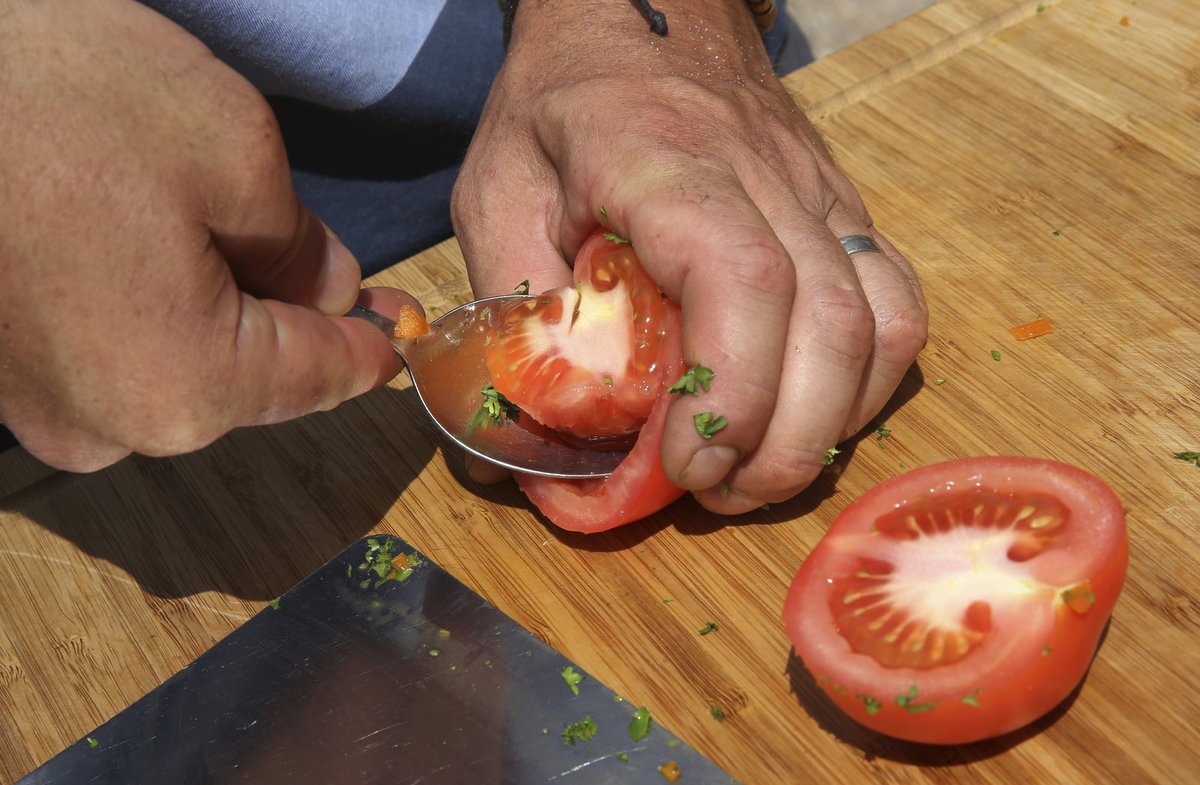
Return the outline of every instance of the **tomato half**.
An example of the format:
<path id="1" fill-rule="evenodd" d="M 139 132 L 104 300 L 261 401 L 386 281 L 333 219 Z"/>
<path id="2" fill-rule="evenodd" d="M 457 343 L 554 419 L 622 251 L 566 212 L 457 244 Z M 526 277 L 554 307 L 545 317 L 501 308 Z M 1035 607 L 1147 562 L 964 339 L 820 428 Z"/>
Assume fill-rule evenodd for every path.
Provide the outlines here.
<path id="1" fill-rule="evenodd" d="M 640 430 L 659 394 L 664 363 L 674 372 L 677 358 L 663 356 L 663 343 L 671 313 L 679 311 L 641 267 L 630 244 L 598 230 L 583 244 L 574 264 L 574 284 L 504 308 L 484 352 L 494 388 L 541 424 L 585 438 L 630 436 Z"/>
<path id="2" fill-rule="evenodd" d="M 1128 558 L 1126 524 L 1120 500 L 1101 480 L 1073 466 L 1033 458 L 981 457 L 928 466 L 878 484 L 844 510 L 800 568 L 789 591 L 783 616 L 797 655 L 834 702 L 853 719 L 878 732 L 908 740 L 939 744 L 962 743 L 1000 735 L 1033 721 L 1059 704 L 1083 678 L 1123 585 Z"/>
<path id="3" fill-rule="evenodd" d="M 596 480 L 564 480 L 517 474 L 517 482 L 534 504 L 556 525 L 573 531 L 598 532 L 645 517 L 676 501 L 685 491 L 670 483 L 661 466 L 660 450 L 670 396 L 666 391 L 684 373 L 678 308 L 643 271 L 631 246 L 600 230 L 587 239 L 574 263 L 575 286 L 551 291 L 502 313 L 498 330 L 490 336 L 486 353 L 494 387 L 532 419 L 590 441 L 637 437 L 630 453 L 609 477 Z"/>

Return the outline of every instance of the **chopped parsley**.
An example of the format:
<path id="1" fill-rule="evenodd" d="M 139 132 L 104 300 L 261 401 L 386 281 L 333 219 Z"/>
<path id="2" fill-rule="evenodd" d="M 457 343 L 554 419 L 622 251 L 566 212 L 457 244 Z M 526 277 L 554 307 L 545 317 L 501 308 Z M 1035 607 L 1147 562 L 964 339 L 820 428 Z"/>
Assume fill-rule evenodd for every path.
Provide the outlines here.
<path id="1" fill-rule="evenodd" d="M 709 712 L 713 719 L 719 722 L 725 722 L 726 716 L 720 708 L 716 706 L 710 706 Z"/>
<path id="2" fill-rule="evenodd" d="M 1002 359 L 1000 351 L 993 349 L 990 354 L 993 360 L 998 362 Z"/>
<path id="3" fill-rule="evenodd" d="M 962 703 L 972 707 L 979 707 L 980 705 L 978 698 L 978 690 L 977 692 L 964 696 L 961 700 Z"/>
<path id="4" fill-rule="evenodd" d="M 879 712 L 882 707 L 882 703 L 871 696 L 863 695 L 859 696 L 864 703 L 867 713 L 872 716 Z"/>
<path id="5" fill-rule="evenodd" d="M 572 745 L 577 741 L 589 741 L 594 737 L 598 729 L 596 724 L 590 716 L 586 716 L 581 720 L 576 721 L 567 725 L 564 729 L 561 734 L 565 744 Z"/>
<path id="6" fill-rule="evenodd" d="M 698 635 L 705 636 L 711 633 L 719 630 L 718 625 L 714 622 L 710 621 L 702 628 L 698 631 Z"/>
<path id="7" fill-rule="evenodd" d="M 629 762 L 629 756 L 626 752 L 621 752 L 616 755 L 617 760 L 623 763 Z"/>
<path id="8" fill-rule="evenodd" d="M 937 703 L 933 701 L 919 704 L 915 702 L 917 695 L 917 688 L 915 684 L 910 686 L 908 692 L 896 697 L 896 704 L 910 712 L 923 712 L 932 710 Z"/>
<path id="9" fill-rule="evenodd" d="M 700 412 L 693 416 L 693 420 L 697 431 L 703 439 L 711 439 L 713 435 L 727 426 L 729 421 L 723 416 L 714 416 L 712 412 Z"/>
<path id="10" fill-rule="evenodd" d="M 481 390 L 483 402 L 472 421 L 472 425 L 483 424 L 503 424 L 508 421 L 516 421 L 519 416 L 520 409 L 500 393 L 490 383 Z"/>
<path id="11" fill-rule="evenodd" d="M 1200 468 L 1200 451 L 1184 451 L 1172 453 L 1174 458 L 1180 460 L 1193 464 Z"/>
<path id="12" fill-rule="evenodd" d="M 608 232 L 603 235 L 604 239 L 617 244 L 630 244 L 629 240 L 613 232 Z"/>
<path id="13" fill-rule="evenodd" d="M 514 290 L 514 294 L 523 295 L 530 295 L 530 281 L 525 278 Z"/>
<path id="14" fill-rule="evenodd" d="M 573 666 L 567 665 L 561 672 L 562 677 L 575 696 L 580 694 L 578 684 L 586 678 L 585 675 L 575 670 Z"/>
<path id="15" fill-rule="evenodd" d="M 837 456 L 841 451 L 835 447 L 831 447 L 825 450 L 822 462 L 824 466 L 829 466 L 834 463 L 836 454 Z"/>
<path id="16" fill-rule="evenodd" d="M 714 371 L 700 364 L 688 369 L 668 390 L 669 393 L 674 393 L 694 395 L 699 395 L 701 391 L 709 392 L 711 381 L 715 375 Z"/>
<path id="17" fill-rule="evenodd" d="M 280 606 L 280 599 L 281 598 L 277 597 L 269 601 L 268 606 L 273 610 L 278 610 Z"/>
<path id="18" fill-rule="evenodd" d="M 946 382 L 946 378 L 938 378 L 933 380 L 933 384 L 936 386 L 941 386 Z"/>
<path id="19" fill-rule="evenodd" d="M 86 738 L 86 743 L 92 748 L 98 748 L 99 744 L 98 740 L 90 736 Z"/>
<path id="20" fill-rule="evenodd" d="M 880 423 L 875 425 L 873 431 L 876 436 L 877 441 L 883 442 L 882 440 L 890 436 L 892 432 L 885 424 Z"/>
<path id="21" fill-rule="evenodd" d="M 643 706 L 638 708 L 634 713 L 628 728 L 631 739 L 636 742 L 641 740 L 646 736 L 649 731 L 651 720 L 649 709 Z"/>
<path id="22" fill-rule="evenodd" d="M 375 577 L 374 584 L 369 576 L 360 583 L 361 588 L 378 588 L 388 580 L 403 581 L 411 575 L 415 564 L 421 560 L 414 554 L 408 555 L 392 553 L 397 541 L 389 536 L 381 539 L 371 538 L 367 539 L 367 549 L 363 562 L 357 567 L 360 572 L 373 573 Z M 397 560 L 403 561 L 402 567 L 396 564 Z"/>
<path id="23" fill-rule="evenodd" d="M 607 223 L 608 219 L 608 215 L 605 206 L 601 205 L 599 208 L 599 213 L 600 217 L 603 222 Z"/>

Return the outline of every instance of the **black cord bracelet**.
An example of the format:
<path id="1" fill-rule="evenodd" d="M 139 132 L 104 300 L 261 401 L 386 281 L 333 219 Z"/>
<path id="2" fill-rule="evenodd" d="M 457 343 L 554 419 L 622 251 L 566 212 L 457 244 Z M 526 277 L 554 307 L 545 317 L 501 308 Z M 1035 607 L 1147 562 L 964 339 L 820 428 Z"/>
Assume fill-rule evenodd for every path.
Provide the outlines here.
<path id="1" fill-rule="evenodd" d="M 760 34 L 765 34 L 772 28 L 777 16 L 777 7 L 774 0 L 745 0 L 753 16 Z M 654 9 L 649 0 L 633 0 L 649 24 L 650 30 L 661 37 L 665 37 L 669 33 L 665 14 Z M 503 42 L 506 50 L 510 41 L 513 23 L 519 0 L 496 0 L 503 17 Z"/>

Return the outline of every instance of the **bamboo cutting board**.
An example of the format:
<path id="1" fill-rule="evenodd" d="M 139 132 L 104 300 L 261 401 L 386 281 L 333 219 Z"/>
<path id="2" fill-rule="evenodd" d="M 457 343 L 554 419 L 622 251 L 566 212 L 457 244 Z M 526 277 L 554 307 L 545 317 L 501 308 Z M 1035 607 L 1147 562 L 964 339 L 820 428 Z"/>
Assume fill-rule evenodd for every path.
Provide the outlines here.
<path id="1" fill-rule="evenodd" d="M 597 536 L 565 534 L 539 519 L 512 485 L 471 485 L 423 420 L 405 379 L 327 413 L 282 426 L 237 432 L 200 453 L 171 460 L 131 459 L 96 475 L 76 477 L 50 471 L 18 451 L 0 457 L 0 781 L 11 781 L 82 737 L 186 664 L 357 537 L 380 530 L 402 536 L 554 647 L 659 719 L 679 736 L 745 783 L 974 782 L 1194 782 L 1200 772 L 1200 468 L 1171 456 L 1200 446 L 1200 5 L 1169 0 L 1066 0 L 1047 2 L 946 1 L 788 79 L 863 194 L 879 227 L 913 260 L 922 275 L 931 309 L 931 342 L 881 420 L 892 432 L 885 440 L 870 434 L 845 447 L 836 467 L 799 498 L 737 519 L 718 519 L 686 499 L 649 520 Z M 964 455 L 1041 455 L 1086 467 L 1112 485 L 1129 511 L 1131 546 L 1130 576 L 1105 641 L 1083 686 L 1069 703 L 1029 728 L 993 742 L 938 750 L 868 735 L 830 708 L 791 654 L 779 615 L 788 581 L 839 510 L 869 487 L 906 469 Z M 435 311 L 469 298 L 458 247 L 451 240 L 373 280 L 406 288 Z M 1017 344 L 1006 329 L 1041 315 L 1053 322 L 1054 334 Z"/>

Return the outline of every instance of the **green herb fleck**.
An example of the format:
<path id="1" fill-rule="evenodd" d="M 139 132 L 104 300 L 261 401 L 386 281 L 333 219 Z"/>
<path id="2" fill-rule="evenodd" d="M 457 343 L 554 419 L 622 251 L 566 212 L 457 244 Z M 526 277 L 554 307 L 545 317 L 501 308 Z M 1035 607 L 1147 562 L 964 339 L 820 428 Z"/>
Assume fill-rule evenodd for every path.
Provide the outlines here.
<path id="1" fill-rule="evenodd" d="M 633 715 L 628 728 L 631 739 L 636 742 L 641 740 L 646 736 L 649 731 L 651 720 L 649 709 L 643 706 L 638 708 Z"/>
<path id="2" fill-rule="evenodd" d="M 609 232 L 602 235 L 605 239 L 617 244 L 630 244 L 629 240 L 613 232 Z"/>
<path id="3" fill-rule="evenodd" d="M 577 741 L 589 741 L 594 737 L 598 729 L 596 724 L 590 716 L 586 716 L 581 720 L 576 721 L 567 725 L 564 729 L 561 734 L 565 744 L 572 745 Z"/>
<path id="4" fill-rule="evenodd" d="M 428 656 L 434 658 L 439 657 L 441 653 L 439 649 L 435 648 L 431 648 L 428 652 Z"/>
<path id="5" fill-rule="evenodd" d="M 990 353 L 993 360 L 998 362 L 1001 361 L 1001 354 L 999 350 L 992 349 Z"/>
<path id="6" fill-rule="evenodd" d="M 885 424 L 880 423 L 874 426 L 873 432 L 876 436 L 877 441 L 881 442 L 886 438 L 890 436 L 892 432 L 891 429 L 887 428 Z"/>
<path id="7" fill-rule="evenodd" d="M 826 466 L 830 466 L 835 462 L 835 458 L 841 451 L 835 447 L 831 447 L 825 450 L 822 462 Z"/>
<path id="8" fill-rule="evenodd" d="M 603 222 L 607 223 L 608 219 L 608 215 L 605 206 L 601 205 L 599 209 L 600 218 Z"/>
<path id="9" fill-rule="evenodd" d="M 514 290 L 514 294 L 523 295 L 530 295 L 530 281 L 525 278 Z"/>
<path id="10" fill-rule="evenodd" d="M 98 748 L 99 744 L 98 740 L 90 736 L 86 738 L 86 743 L 92 748 Z"/>
<path id="11" fill-rule="evenodd" d="M 705 636 L 711 633 L 719 630 L 718 625 L 714 622 L 710 621 L 702 628 L 698 632 L 699 635 Z"/>
<path id="12" fill-rule="evenodd" d="M 917 695 L 917 688 L 915 684 L 909 687 L 908 693 L 896 697 L 896 703 L 909 712 L 923 712 L 932 710 L 935 706 L 936 702 L 930 702 L 919 704 L 915 702 Z"/>
<path id="13" fill-rule="evenodd" d="M 567 665 L 561 672 L 562 677 L 569 687 L 574 695 L 580 695 L 578 684 L 586 678 L 585 675 L 575 670 L 573 666 Z"/>
<path id="14" fill-rule="evenodd" d="M 879 712 L 882 707 L 882 703 L 876 699 L 870 696 L 863 695 L 859 697 L 863 700 L 867 713 L 872 716 Z"/>
<path id="15" fill-rule="evenodd" d="M 961 700 L 962 703 L 972 707 L 979 707 L 980 705 L 978 698 L 978 690 L 977 692 L 964 696 Z"/>
<path id="16" fill-rule="evenodd" d="M 1052 647 L 1048 645 L 1043 648 L 1042 653 L 1041 651 L 1042 656 L 1048 656 L 1052 651 Z"/>
<path id="17" fill-rule="evenodd" d="M 280 606 L 280 599 L 281 598 L 277 597 L 269 601 L 268 606 L 273 610 L 278 610 Z"/>
<path id="18" fill-rule="evenodd" d="M 946 379 L 944 378 L 938 378 L 933 381 L 934 386 L 939 386 L 943 385 L 946 381 Z"/>
<path id="19" fill-rule="evenodd" d="M 388 580 L 403 581 L 411 575 L 413 566 L 420 561 L 415 554 L 409 556 L 393 553 L 396 542 L 393 538 L 388 537 L 383 539 L 371 538 L 367 539 L 367 550 L 363 561 L 358 567 L 359 571 L 373 573 L 376 578 L 373 585 L 369 577 L 360 583 L 361 588 L 378 588 Z M 395 561 L 403 556 L 404 566 L 396 566 Z"/>
<path id="20" fill-rule="evenodd" d="M 670 598 L 665 598 L 662 600 L 663 604 L 670 604 L 674 602 L 674 600 Z"/>
<path id="21" fill-rule="evenodd" d="M 508 421 L 518 421 L 520 409 L 500 393 L 490 383 L 481 390 L 483 402 L 472 421 L 473 426 L 480 424 L 503 424 Z"/>
<path id="22" fill-rule="evenodd" d="M 1200 468 L 1200 451 L 1184 451 L 1172 453 L 1174 458 L 1180 460 L 1193 464 Z"/>
<path id="23" fill-rule="evenodd" d="M 725 722 L 726 716 L 720 708 L 716 706 L 710 706 L 710 714 L 715 721 L 720 722 Z"/>
<path id="24" fill-rule="evenodd" d="M 629 756 L 626 752 L 621 752 L 616 755 L 617 760 L 623 763 L 627 763 L 629 760 Z"/>
<path id="25" fill-rule="evenodd" d="M 600 379 L 605 386 L 612 387 L 614 384 L 614 379 L 610 376 L 605 376 Z"/>
<path id="26" fill-rule="evenodd" d="M 710 439 L 715 434 L 727 426 L 729 421 L 723 416 L 714 416 L 712 412 L 701 412 L 694 415 L 693 420 L 697 431 L 703 439 Z"/>
<path id="27" fill-rule="evenodd" d="M 722 499 L 727 498 L 731 491 L 731 487 L 727 483 L 721 482 L 719 488 L 719 492 Z"/>
<path id="28" fill-rule="evenodd" d="M 685 372 L 667 391 L 673 393 L 699 395 L 701 391 L 708 392 L 715 372 L 704 366 L 698 364 Z"/>
<path id="29" fill-rule="evenodd" d="M 1039 2 L 1036 7 L 1036 11 L 1037 13 L 1041 13 L 1045 11 L 1045 6 L 1044 4 Z"/>

